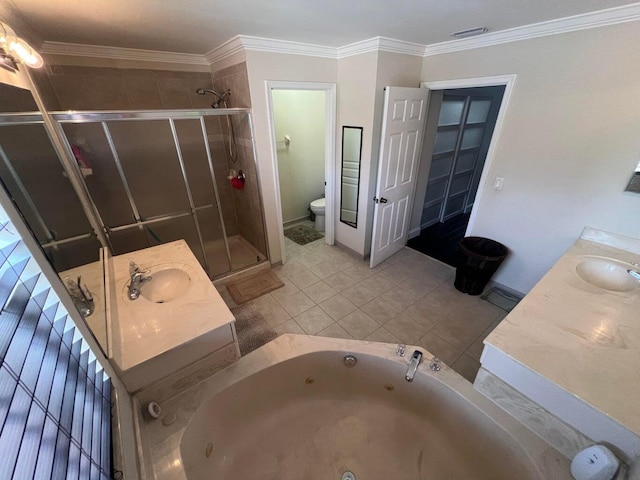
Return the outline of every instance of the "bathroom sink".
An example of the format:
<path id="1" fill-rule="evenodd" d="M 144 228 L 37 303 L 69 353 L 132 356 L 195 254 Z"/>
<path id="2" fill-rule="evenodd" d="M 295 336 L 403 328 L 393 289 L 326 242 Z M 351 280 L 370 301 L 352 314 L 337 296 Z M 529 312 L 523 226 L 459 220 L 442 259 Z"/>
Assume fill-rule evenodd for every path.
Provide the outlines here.
<path id="1" fill-rule="evenodd" d="M 191 277 L 185 270 L 178 268 L 168 266 L 165 268 L 159 266 L 155 268 L 151 268 L 150 274 L 152 279 L 143 285 L 140 290 L 140 297 L 154 303 L 167 303 L 182 297 L 189 289 L 191 282 Z"/>
<path id="2" fill-rule="evenodd" d="M 581 278 L 592 285 L 609 291 L 626 292 L 633 290 L 640 287 L 640 279 L 638 274 L 640 267 L 636 267 L 630 264 L 604 257 L 594 257 L 587 257 L 576 266 L 576 272 Z"/>

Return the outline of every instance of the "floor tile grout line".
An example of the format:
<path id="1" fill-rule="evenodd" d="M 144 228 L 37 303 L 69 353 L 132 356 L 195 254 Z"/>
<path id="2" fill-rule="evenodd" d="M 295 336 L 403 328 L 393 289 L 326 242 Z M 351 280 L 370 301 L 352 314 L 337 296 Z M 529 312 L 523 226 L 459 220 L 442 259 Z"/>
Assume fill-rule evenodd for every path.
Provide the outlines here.
<path id="1" fill-rule="evenodd" d="M 302 326 L 302 315 L 317 306 L 331 320 L 330 324 L 314 335 L 319 335 L 333 327 L 333 334 L 354 337 L 345 327 L 345 319 L 356 313 L 370 319 L 376 324 L 376 328 L 364 337 L 385 338 L 403 340 L 387 327 L 390 321 L 404 314 L 419 302 L 425 301 L 428 306 L 430 296 L 434 301 L 432 308 L 437 312 L 438 302 L 446 302 L 446 286 L 452 283 L 454 269 L 417 252 L 405 248 L 399 252 L 400 256 L 391 259 L 375 269 L 368 270 L 367 262 L 359 260 L 345 253 L 337 246 L 328 246 L 320 240 L 295 249 L 295 253 L 287 258 L 287 263 L 277 269 L 277 274 L 290 289 L 287 295 L 270 295 L 272 299 L 289 317 L 278 325 L 283 325 L 292 320 L 291 328 L 297 327 L 298 331 L 307 332 Z M 436 329 L 450 318 L 455 318 L 454 313 L 436 314 L 437 320 L 415 342 L 431 336 L 436 336 L 457 354 L 450 366 L 459 361 L 465 354 L 474 364 L 478 361 L 468 352 L 486 330 L 500 318 L 500 312 L 481 330 L 465 348 L 459 348 L 438 334 Z M 382 321 L 380 316 L 372 317 L 365 308 L 379 297 L 395 311 Z M 380 290 L 371 300 L 354 302 L 346 291 L 362 287 L 370 289 L 373 285 L 379 285 Z M 329 314 L 331 300 L 339 295 L 349 301 L 355 309 L 344 315 L 334 312 L 337 320 Z M 294 307 L 285 308 L 286 298 L 292 295 L 308 300 L 308 306 L 301 311 Z M 341 273 L 349 279 L 347 288 L 335 288 L 330 278 Z M 314 299 L 310 294 L 314 286 L 321 292 L 320 284 L 327 284 L 335 292 L 325 298 L 329 292 L 319 293 Z M 404 284 L 408 292 L 395 303 L 389 299 L 402 290 Z M 475 309 L 473 299 L 459 298 Z M 408 314 L 410 320 L 418 326 L 423 325 Z M 309 256 L 307 261 L 300 261 L 299 256 Z M 424 291 L 420 290 L 421 281 L 425 286 Z M 365 326 L 349 328 L 371 328 Z M 418 263 L 412 262 L 412 256 Z"/>

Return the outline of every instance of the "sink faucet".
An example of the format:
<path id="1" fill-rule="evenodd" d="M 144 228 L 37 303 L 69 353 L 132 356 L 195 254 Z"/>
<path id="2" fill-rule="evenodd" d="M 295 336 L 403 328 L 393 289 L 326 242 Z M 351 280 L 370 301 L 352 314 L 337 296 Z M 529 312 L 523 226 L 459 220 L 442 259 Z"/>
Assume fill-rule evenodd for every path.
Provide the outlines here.
<path id="1" fill-rule="evenodd" d="M 78 276 L 76 282 L 70 278 L 65 278 L 68 290 L 75 306 L 84 319 L 93 313 L 95 305 L 94 299 L 86 284 L 83 285 L 81 276 Z"/>
<path id="2" fill-rule="evenodd" d="M 415 350 L 412 355 L 408 365 L 407 371 L 405 375 L 405 379 L 409 382 L 413 381 L 415 374 L 419 365 L 423 359 L 423 355 L 421 351 Z"/>
<path id="3" fill-rule="evenodd" d="M 145 274 L 149 273 L 149 271 L 141 271 L 137 264 L 130 260 L 129 268 L 130 280 L 128 287 L 128 296 L 130 300 L 134 300 L 138 299 L 142 285 L 153 278 L 150 276 L 144 277 Z"/>

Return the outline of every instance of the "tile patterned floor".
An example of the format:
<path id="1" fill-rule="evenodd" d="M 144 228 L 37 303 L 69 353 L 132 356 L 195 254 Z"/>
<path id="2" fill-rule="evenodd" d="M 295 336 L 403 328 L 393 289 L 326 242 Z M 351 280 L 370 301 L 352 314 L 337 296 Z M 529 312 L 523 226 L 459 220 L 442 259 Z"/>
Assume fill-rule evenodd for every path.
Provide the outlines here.
<path id="1" fill-rule="evenodd" d="M 407 247 L 372 270 L 367 264 L 339 247 L 326 245 L 323 239 L 301 246 L 285 238 L 287 260 L 285 265 L 273 269 L 286 285 L 284 287 L 251 301 L 278 334 L 293 333 L 417 345 L 436 355 L 472 383 L 477 373 L 483 340 L 506 315 L 505 311 L 474 296 L 459 293 L 453 286 L 454 269 Z M 231 308 L 235 305 L 223 286 L 220 293 Z"/>

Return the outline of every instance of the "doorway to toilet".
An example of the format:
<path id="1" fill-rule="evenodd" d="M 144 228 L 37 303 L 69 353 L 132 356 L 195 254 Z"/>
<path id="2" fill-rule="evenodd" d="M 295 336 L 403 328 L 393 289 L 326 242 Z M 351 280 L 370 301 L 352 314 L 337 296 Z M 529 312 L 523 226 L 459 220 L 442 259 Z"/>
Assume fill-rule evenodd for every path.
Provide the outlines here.
<path id="1" fill-rule="evenodd" d="M 282 257 L 284 263 L 293 250 L 299 251 L 297 246 L 324 237 L 326 244 L 334 244 L 333 189 L 335 143 L 335 85 L 298 82 L 267 82 L 272 146 L 276 184 Z M 290 250 L 288 255 L 286 245 Z"/>

